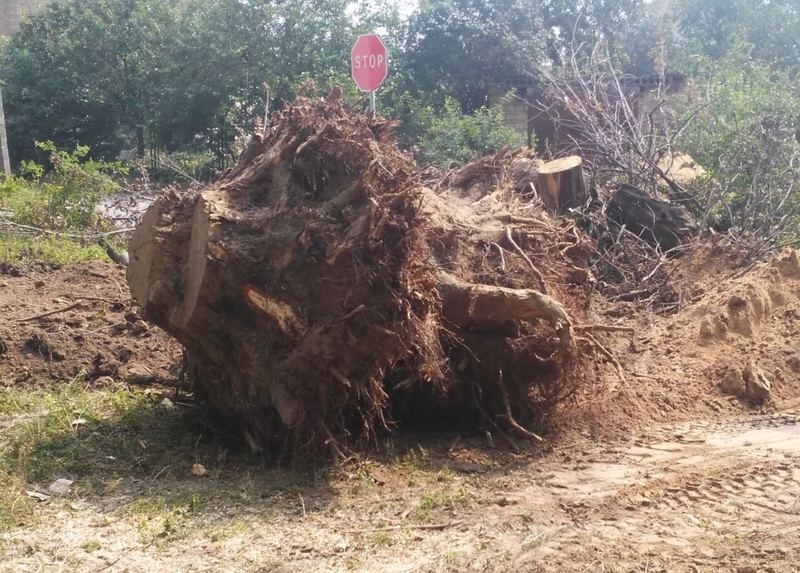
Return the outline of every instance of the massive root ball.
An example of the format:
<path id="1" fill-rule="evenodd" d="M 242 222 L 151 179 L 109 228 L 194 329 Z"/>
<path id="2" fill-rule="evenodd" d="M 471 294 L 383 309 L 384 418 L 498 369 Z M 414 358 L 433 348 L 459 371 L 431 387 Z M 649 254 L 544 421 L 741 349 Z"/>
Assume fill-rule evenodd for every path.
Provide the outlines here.
<path id="1" fill-rule="evenodd" d="M 267 137 L 254 139 L 235 168 L 213 187 L 163 194 L 146 213 L 131 242 L 128 282 L 146 317 L 176 337 L 186 347 L 190 375 L 198 393 L 222 419 L 241 427 L 254 444 L 292 454 L 339 453 L 343 446 L 439 408 L 475 425 L 483 424 L 529 436 L 545 425 L 554 407 L 573 392 L 582 372 L 567 299 L 574 313 L 586 300 L 585 244 L 570 222 L 552 219 L 540 206 L 519 204 L 503 167 L 514 158 L 504 153 L 426 188 L 412 161 L 391 142 L 389 121 L 345 113 L 337 102 L 300 100 L 275 116 Z"/>

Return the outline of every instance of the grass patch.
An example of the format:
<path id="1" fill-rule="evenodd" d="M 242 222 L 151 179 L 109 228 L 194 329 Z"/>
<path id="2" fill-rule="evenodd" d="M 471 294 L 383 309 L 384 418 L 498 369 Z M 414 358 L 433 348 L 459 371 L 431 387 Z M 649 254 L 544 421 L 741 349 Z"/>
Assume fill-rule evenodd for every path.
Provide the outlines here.
<path id="1" fill-rule="evenodd" d="M 190 515 L 197 512 L 202 506 L 204 501 L 200 495 L 195 492 L 185 492 L 166 496 L 144 497 L 136 500 L 127 506 L 124 511 L 129 515 L 140 516 L 144 517 L 169 513 L 179 516 L 183 516 Z"/>
<path id="2" fill-rule="evenodd" d="M 16 265 L 24 265 L 37 262 L 63 265 L 94 260 L 107 260 L 107 256 L 98 245 L 86 244 L 61 236 L 48 236 L 36 238 L 32 238 L 4 235 L 0 235 L 0 262 Z"/>
<path id="3" fill-rule="evenodd" d="M 395 457 L 394 462 L 399 468 L 414 471 L 425 471 L 431 468 L 429 452 L 419 444 L 415 448 L 411 448 L 403 452 Z"/>
<path id="4" fill-rule="evenodd" d="M 201 431 L 194 413 L 168 410 L 159 406 L 157 397 L 140 391 L 125 389 L 88 390 L 76 381 L 48 391 L 8 388 L 0 389 L 0 409 L 6 428 L 0 448 L 0 475 L 13 476 L 27 483 L 45 483 L 58 476 L 67 475 L 78 477 L 89 476 L 106 484 L 113 484 L 117 478 L 146 477 L 179 461 L 197 459 Z"/>
<path id="5" fill-rule="evenodd" d="M 188 470 L 192 463 L 209 459 L 215 450 L 210 443 L 201 440 L 204 430 L 195 411 L 168 409 L 160 405 L 160 396 L 126 388 L 88 389 L 77 381 L 45 389 L 0 387 L 0 531 L 29 524 L 42 509 L 25 492 L 36 487 L 45 488 L 57 477 L 68 477 L 75 480 L 69 498 L 113 494 L 124 483 L 131 485 L 133 478 L 141 483 L 154 484 L 172 472 L 189 479 Z M 122 509 L 126 517 L 150 522 L 146 529 L 155 537 L 172 536 L 205 502 L 199 493 L 187 492 L 140 496 Z M 52 498 L 47 504 L 58 506 L 59 500 Z"/>
<path id="6" fill-rule="evenodd" d="M 90 540 L 83 542 L 80 546 L 86 553 L 91 553 L 98 550 L 102 548 L 102 546 L 100 542 L 96 540 Z"/>
<path id="7" fill-rule="evenodd" d="M 190 520 L 204 505 L 205 501 L 200 495 L 194 492 L 185 492 L 147 497 L 141 497 L 132 502 L 121 511 L 122 515 L 132 519 L 137 525 L 145 540 L 154 541 L 158 539 L 175 540 L 189 528 Z"/>
<path id="8" fill-rule="evenodd" d="M 0 471 L 0 533 L 7 531 L 15 527 L 22 525 L 33 515 L 35 502 L 25 495 L 25 483 L 17 478 Z"/>
<path id="9" fill-rule="evenodd" d="M 56 515 L 77 511 L 130 525 L 145 543 L 165 543 L 191 535 L 210 524 L 205 516 L 226 512 L 215 534 L 220 539 L 247 525 L 236 516 L 236 507 L 247 507 L 263 516 L 298 516 L 304 503 L 308 512 L 326 510 L 328 497 L 335 495 L 332 489 L 320 489 L 318 479 L 308 472 L 286 471 L 278 467 L 266 473 L 261 460 L 235 450 L 231 454 L 225 447 L 225 438 L 209 432 L 196 408 L 162 405 L 162 395 L 120 387 L 90 388 L 77 379 L 69 383 L 39 387 L 0 387 L 0 531 L 25 527 L 33 529 Z M 62 498 L 55 495 L 43 503 L 26 496 L 26 490 L 45 490 L 55 479 L 63 477 L 74 480 L 70 491 Z M 208 473 L 198 478 L 189 473 L 193 463 L 203 463 Z M 85 502 L 78 508 L 73 507 L 76 501 Z M 83 540 L 92 541 L 94 533 Z"/>
<path id="10" fill-rule="evenodd" d="M 446 512 L 453 512 L 468 506 L 473 501 L 473 495 L 463 486 L 453 486 L 442 489 L 434 490 L 429 492 L 421 496 L 412 514 L 417 519 L 424 522 L 433 522 L 439 514 Z"/>
<path id="11" fill-rule="evenodd" d="M 377 548 L 382 547 L 386 547 L 390 546 L 394 544 L 394 538 L 387 532 L 378 532 L 371 536 L 370 543 L 371 546 Z"/>

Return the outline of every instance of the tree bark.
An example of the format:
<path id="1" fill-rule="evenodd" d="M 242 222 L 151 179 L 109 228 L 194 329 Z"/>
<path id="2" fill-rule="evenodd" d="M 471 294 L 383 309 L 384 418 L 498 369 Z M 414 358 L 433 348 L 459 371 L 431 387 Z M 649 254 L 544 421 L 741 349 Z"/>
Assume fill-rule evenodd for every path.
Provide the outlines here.
<path id="1" fill-rule="evenodd" d="M 613 221 L 652 245 L 666 251 L 676 248 L 691 239 L 697 233 L 697 226 L 686 208 L 650 196 L 630 185 L 621 184 L 606 206 L 606 215 Z"/>
<path id="2" fill-rule="evenodd" d="M 566 213 L 568 209 L 579 207 L 588 199 L 583 173 L 582 160 L 579 156 L 569 156 L 548 162 L 539 167 L 536 183 L 536 191 L 547 209 L 554 213 Z"/>
<path id="3" fill-rule="evenodd" d="M 144 158 L 145 154 L 145 138 L 144 127 L 141 125 L 137 125 L 136 130 L 136 138 L 137 142 L 136 151 L 136 157 L 140 160 Z"/>

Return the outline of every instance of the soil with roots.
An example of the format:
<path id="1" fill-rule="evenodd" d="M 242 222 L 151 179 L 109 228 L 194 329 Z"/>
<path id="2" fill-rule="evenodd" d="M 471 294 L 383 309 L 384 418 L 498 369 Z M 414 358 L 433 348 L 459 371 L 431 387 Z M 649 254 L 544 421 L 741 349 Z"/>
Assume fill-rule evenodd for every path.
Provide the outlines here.
<path id="1" fill-rule="evenodd" d="M 185 193 L 167 192 L 147 211 L 132 240 L 127 274 L 131 290 L 145 317 L 173 335 L 186 348 L 190 375 L 196 390 L 219 418 L 239 426 L 253 447 L 280 454 L 312 456 L 322 452 L 341 458 L 346 447 L 375 440 L 395 426 L 426 418 L 446 419 L 535 441 L 551 425 L 558 409 L 592 373 L 601 344 L 583 324 L 593 281 L 587 265 L 592 244 L 569 220 L 551 216 L 538 201 L 517 194 L 521 173 L 535 171 L 535 159 L 527 152 L 502 153 L 426 184 L 411 159 L 392 141 L 390 121 L 346 112 L 336 100 L 298 100 L 273 117 L 267 135 L 254 137 L 235 168 L 213 186 Z"/>
<path id="2" fill-rule="evenodd" d="M 447 420 L 436 420 L 434 437 L 397 431 L 393 445 L 381 455 L 361 455 L 317 474 L 292 473 L 196 433 L 196 426 L 178 421 L 202 419 L 199 406 L 161 390 L 136 417 L 87 418 L 82 426 L 60 427 L 53 436 L 41 432 L 50 413 L 28 406 L 17 412 L 13 405 L 32 384 L 57 392 L 76 372 L 91 370 L 95 353 L 129 346 L 134 361 L 153 371 L 178 361 L 180 355 L 162 352 L 165 334 L 151 325 L 146 336 L 129 331 L 105 338 L 103 331 L 126 319 L 103 301 L 78 301 L 68 295 L 116 300 L 123 285 L 120 270 L 109 264 L 76 265 L 58 269 L 20 269 L 0 276 L 0 301 L 3 306 L 0 411 L 0 533 L 1 571 L 281 571 L 532 572 L 639 571 L 794 571 L 800 558 L 797 499 L 800 494 L 800 350 L 797 345 L 800 304 L 800 263 L 792 250 L 750 267 L 731 246 L 709 241 L 667 264 L 680 307 L 666 316 L 632 302 L 610 302 L 592 293 L 584 320 L 632 331 L 595 332 L 622 366 L 623 379 L 614 364 L 596 360 L 596 377 L 585 381 L 562 410 L 542 445 L 529 445 L 517 434 L 479 433 L 454 428 L 442 435 Z M 38 436 L 24 463 L 35 464 L 37 455 L 69 442 L 73 458 L 61 458 L 51 474 L 26 482 L 12 470 L 9 456 L 19 438 Z M 723 392 L 721 384 L 731 370 L 743 372 L 752 362 L 772 384 L 768 399 L 758 403 Z M 65 355 L 59 361 L 24 348 L 33 328 Z M 46 486 L 59 477 L 73 482 L 66 494 L 54 495 Z M 102 387 L 138 393 L 120 377 Z M 118 435 L 119 446 L 101 439 L 98 451 L 98 432 Z M 89 395 L 97 389 L 91 380 L 80 378 Z M 65 345 L 78 334 L 84 341 L 80 348 Z M 25 492 L 46 492 L 48 500 L 38 501 Z"/>

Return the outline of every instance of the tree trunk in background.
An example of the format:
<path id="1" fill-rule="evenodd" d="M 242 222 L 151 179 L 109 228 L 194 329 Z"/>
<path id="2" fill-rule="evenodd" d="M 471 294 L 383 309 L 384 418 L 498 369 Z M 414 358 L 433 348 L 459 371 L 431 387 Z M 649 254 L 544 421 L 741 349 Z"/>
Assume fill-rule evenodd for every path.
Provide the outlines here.
<path id="1" fill-rule="evenodd" d="M 136 129 L 136 153 L 137 159 L 144 159 L 145 153 L 145 135 L 143 126 L 139 125 Z"/>
<path id="2" fill-rule="evenodd" d="M 622 183 L 609 201 L 606 210 L 606 216 L 616 223 L 654 246 L 658 246 L 662 251 L 667 251 L 683 244 L 696 235 L 697 225 L 685 207 L 651 197 L 635 187 Z"/>
<path id="3" fill-rule="evenodd" d="M 8 145 L 3 104 L 2 91 L 0 88 L 0 168 L 5 175 L 11 175 L 11 168 L 8 150 Z"/>

